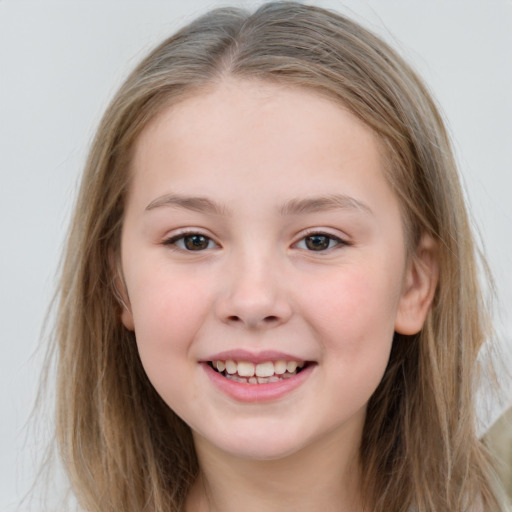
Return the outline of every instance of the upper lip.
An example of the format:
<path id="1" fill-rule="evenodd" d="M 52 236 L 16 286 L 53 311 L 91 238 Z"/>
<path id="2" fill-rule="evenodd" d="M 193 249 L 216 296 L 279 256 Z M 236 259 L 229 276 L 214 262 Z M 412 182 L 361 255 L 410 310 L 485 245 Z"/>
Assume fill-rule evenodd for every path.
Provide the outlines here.
<path id="1" fill-rule="evenodd" d="M 206 358 L 201 362 L 216 361 L 220 360 L 223 361 L 230 360 L 251 362 L 256 364 L 271 361 L 276 361 L 280 360 L 289 361 L 305 362 L 306 360 L 303 358 L 283 352 L 271 350 L 266 350 L 257 352 L 253 352 L 242 349 L 233 349 L 220 352 Z"/>

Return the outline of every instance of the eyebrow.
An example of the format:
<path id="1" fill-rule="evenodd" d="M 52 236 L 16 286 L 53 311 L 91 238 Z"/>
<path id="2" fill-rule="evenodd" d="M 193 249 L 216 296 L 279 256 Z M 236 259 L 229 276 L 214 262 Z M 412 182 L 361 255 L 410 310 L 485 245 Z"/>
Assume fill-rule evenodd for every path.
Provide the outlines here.
<path id="1" fill-rule="evenodd" d="M 157 198 L 151 202 L 146 206 L 145 211 L 149 211 L 162 206 L 178 207 L 201 213 L 205 213 L 221 215 L 225 215 L 228 211 L 225 207 L 207 198 L 202 197 L 186 196 L 175 194 L 168 194 Z"/>
<path id="2" fill-rule="evenodd" d="M 332 195 L 298 199 L 292 199 L 283 204 L 279 209 L 280 215 L 285 216 L 298 215 L 338 209 L 355 210 L 374 215 L 373 212 L 368 205 L 350 196 L 343 194 L 332 194 Z M 229 209 L 205 197 L 193 196 L 188 196 L 176 194 L 167 194 L 155 199 L 146 206 L 145 211 L 149 211 L 164 206 L 177 207 L 201 213 L 221 215 L 225 215 L 229 213 Z"/>
<path id="3" fill-rule="evenodd" d="M 373 212 L 368 205 L 350 196 L 343 194 L 331 194 L 333 195 L 300 199 L 293 199 L 287 202 L 281 207 L 280 211 L 283 216 L 290 215 L 297 215 L 337 209 L 343 209 L 359 211 L 373 215 Z"/>

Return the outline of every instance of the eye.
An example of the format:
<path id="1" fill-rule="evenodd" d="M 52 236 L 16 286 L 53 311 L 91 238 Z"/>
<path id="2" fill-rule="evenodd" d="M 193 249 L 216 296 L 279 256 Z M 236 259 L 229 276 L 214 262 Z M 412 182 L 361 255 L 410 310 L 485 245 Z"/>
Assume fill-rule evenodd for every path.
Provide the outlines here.
<path id="1" fill-rule="evenodd" d="M 217 248 L 218 246 L 212 239 L 202 234 L 198 233 L 190 233 L 186 234 L 182 234 L 172 237 L 164 242 L 165 245 L 169 245 L 177 247 L 179 249 L 186 251 L 202 251 L 208 249 Z"/>
<path id="2" fill-rule="evenodd" d="M 323 233 L 314 233 L 305 237 L 299 241 L 296 245 L 296 247 L 310 251 L 314 251 L 319 252 L 328 250 L 341 244 L 345 244 L 345 242 L 339 238 L 332 235 L 327 234 Z"/>

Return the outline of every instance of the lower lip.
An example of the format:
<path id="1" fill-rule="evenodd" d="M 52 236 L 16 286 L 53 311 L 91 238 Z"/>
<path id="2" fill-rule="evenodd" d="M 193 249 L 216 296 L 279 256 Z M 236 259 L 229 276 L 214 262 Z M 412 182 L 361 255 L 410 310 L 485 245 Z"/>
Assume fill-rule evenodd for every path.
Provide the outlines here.
<path id="1" fill-rule="evenodd" d="M 210 379 L 223 393 L 236 400 L 242 402 L 248 402 L 256 403 L 277 400 L 287 395 L 297 388 L 307 380 L 311 374 L 315 365 L 311 363 L 300 372 L 294 376 L 277 382 L 261 384 L 257 384 L 241 383 L 230 380 L 215 370 L 207 363 L 202 363 L 202 366 Z"/>

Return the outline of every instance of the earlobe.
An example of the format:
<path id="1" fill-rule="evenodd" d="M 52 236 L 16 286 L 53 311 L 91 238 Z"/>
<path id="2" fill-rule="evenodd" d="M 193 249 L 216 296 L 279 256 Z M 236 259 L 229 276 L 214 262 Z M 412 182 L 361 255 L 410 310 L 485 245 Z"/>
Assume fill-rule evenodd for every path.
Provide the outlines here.
<path id="1" fill-rule="evenodd" d="M 133 316 L 130 309 L 129 310 L 127 306 L 123 305 L 122 304 L 123 308 L 121 314 L 121 320 L 125 328 L 131 331 L 134 331 L 134 325 Z"/>
<path id="2" fill-rule="evenodd" d="M 123 276 L 119 258 L 116 258 L 112 251 L 109 256 L 111 270 L 114 278 L 113 281 L 113 288 L 114 294 L 121 309 L 120 319 L 126 329 L 134 332 L 134 323 L 133 316 L 125 282 Z"/>
<path id="3" fill-rule="evenodd" d="M 420 331 L 432 304 L 439 277 L 439 266 L 437 252 L 437 245 L 431 236 L 424 234 L 421 239 L 414 254 L 410 259 L 404 278 L 404 283 L 395 321 L 395 331 L 400 334 L 413 335 Z"/>

